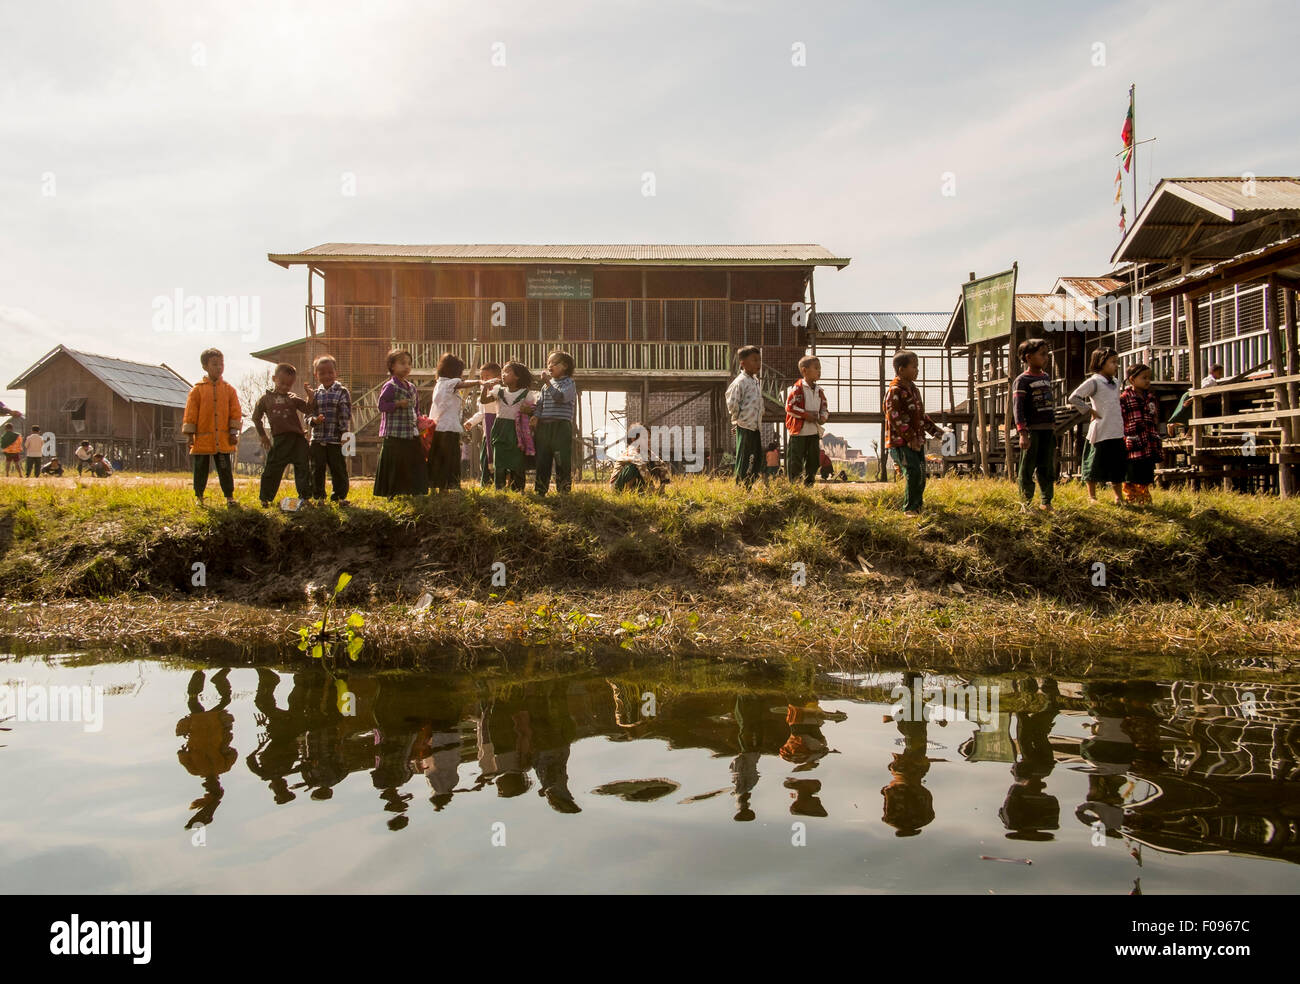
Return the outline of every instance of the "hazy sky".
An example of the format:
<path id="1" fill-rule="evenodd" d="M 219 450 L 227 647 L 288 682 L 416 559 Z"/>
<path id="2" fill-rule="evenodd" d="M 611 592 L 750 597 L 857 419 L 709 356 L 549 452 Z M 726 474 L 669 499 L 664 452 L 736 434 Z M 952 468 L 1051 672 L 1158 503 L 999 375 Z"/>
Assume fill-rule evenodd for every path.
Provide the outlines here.
<path id="1" fill-rule="evenodd" d="M 821 310 L 951 310 L 967 271 L 994 272 L 1019 259 L 1021 290 L 1048 290 L 1056 276 L 1101 274 L 1119 237 L 1113 181 L 1129 82 L 1138 83 L 1138 138 L 1159 137 L 1139 157 L 1141 200 L 1159 176 L 1300 173 L 1294 47 L 1300 16 L 1294 3 L 964 3 L 520 2 L 2 2 L 0 33 L 0 387 L 57 343 L 119 357 L 166 362 L 193 380 L 199 351 L 215 341 L 226 351 L 228 379 L 263 366 L 246 353 L 302 333 L 306 273 L 269 264 L 265 255 L 327 242 L 816 242 L 853 259 L 848 269 L 817 274 Z M 183 292 L 259 298 L 260 338 L 155 332 L 154 298 Z M 655 172 L 656 195 L 641 194 L 644 171 Z M 944 172 L 954 175 L 956 195 L 941 194 Z M 794 44 L 804 45 L 806 66 L 791 64 Z M 355 195 L 343 195 L 346 172 L 355 176 Z"/>

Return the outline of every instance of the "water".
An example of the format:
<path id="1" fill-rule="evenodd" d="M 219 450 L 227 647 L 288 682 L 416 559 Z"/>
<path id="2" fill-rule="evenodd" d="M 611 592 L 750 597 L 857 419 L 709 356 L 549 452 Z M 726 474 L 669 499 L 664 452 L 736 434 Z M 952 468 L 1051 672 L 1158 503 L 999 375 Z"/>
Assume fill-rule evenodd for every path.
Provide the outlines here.
<path id="1" fill-rule="evenodd" d="M 625 667 L 615 672 L 552 672 L 533 666 L 425 675 L 352 673 L 337 681 L 316 665 L 295 672 L 194 667 L 153 660 L 101 662 L 84 657 L 0 660 L 0 680 L 12 700 L 54 685 L 102 688 L 102 724 L 9 719 L 0 733 L 0 880 L 7 892 L 679 892 L 1145 893 L 1290 893 L 1300 888 L 1300 686 L 1172 683 L 1133 685 L 1002 678 L 973 681 L 999 703 L 931 709 L 912 722 L 890 700 L 904 674 L 752 676 L 718 664 Z M 927 675 L 926 686 L 960 683 Z"/>

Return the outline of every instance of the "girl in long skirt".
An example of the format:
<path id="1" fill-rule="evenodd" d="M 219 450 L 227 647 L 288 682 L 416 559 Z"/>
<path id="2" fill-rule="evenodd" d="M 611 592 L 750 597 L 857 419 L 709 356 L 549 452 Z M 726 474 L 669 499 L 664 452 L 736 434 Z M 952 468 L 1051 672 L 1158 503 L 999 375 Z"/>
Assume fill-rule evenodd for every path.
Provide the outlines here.
<path id="1" fill-rule="evenodd" d="M 416 413 L 418 397 L 416 387 L 407 380 L 412 368 L 412 355 L 404 350 L 392 350 L 386 358 L 391 377 L 381 390 L 378 402 L 381 417 L 379 433 L 382 440 L 374 487 L 374 495 L 392 498 L 396 495 L 420 495 L 427 492 L 427 467 L 417 425 Z"/>

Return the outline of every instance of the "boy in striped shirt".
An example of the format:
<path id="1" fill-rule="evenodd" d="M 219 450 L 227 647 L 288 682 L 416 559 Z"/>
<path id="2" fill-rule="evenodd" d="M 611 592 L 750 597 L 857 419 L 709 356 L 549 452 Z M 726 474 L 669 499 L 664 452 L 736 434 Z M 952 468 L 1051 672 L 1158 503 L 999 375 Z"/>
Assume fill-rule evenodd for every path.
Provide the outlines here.
<path id="1" fill-rule="evenodd" d="M 556 351 L 548 357 L 547 368 L 541 375 L 542 388 L 533 416 L 538 422 L 535 435 L 536 453 L 536 468 L 535 491 L 542 496 L 548 493 L 553 465 L 555 470 L 556 488 L 559 493 L 571 492 L 571 470 L 573 435 L 577 393 L 576 385 L 572 377 L 575 366 L 574 360 L 568 352 Z"/>

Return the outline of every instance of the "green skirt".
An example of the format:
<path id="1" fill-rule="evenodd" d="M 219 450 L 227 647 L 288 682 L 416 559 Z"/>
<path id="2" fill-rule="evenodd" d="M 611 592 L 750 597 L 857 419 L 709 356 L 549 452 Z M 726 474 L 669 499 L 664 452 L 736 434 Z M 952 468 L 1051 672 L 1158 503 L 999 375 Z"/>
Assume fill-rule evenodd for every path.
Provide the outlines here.
<path id="1" fill-rule="evenodd" d="M 1082 465 L 1082 476 L 1085 481 L 1107 483 L 1121 483 L 1125 481 L 1128 468 L 1128 460 L 1125 442 L 1122 438 L 1101 441 L 1096 444 L 1085 443 Z"/>
<path id="2" fill-rule="evenodd" d="M 504 472 L 523 473 L 525 469 L 524 455 L 519 447 L 515 420 L 502 419 L 499 415 L 493 424 L 491 435 L 495 469 Z"/>

